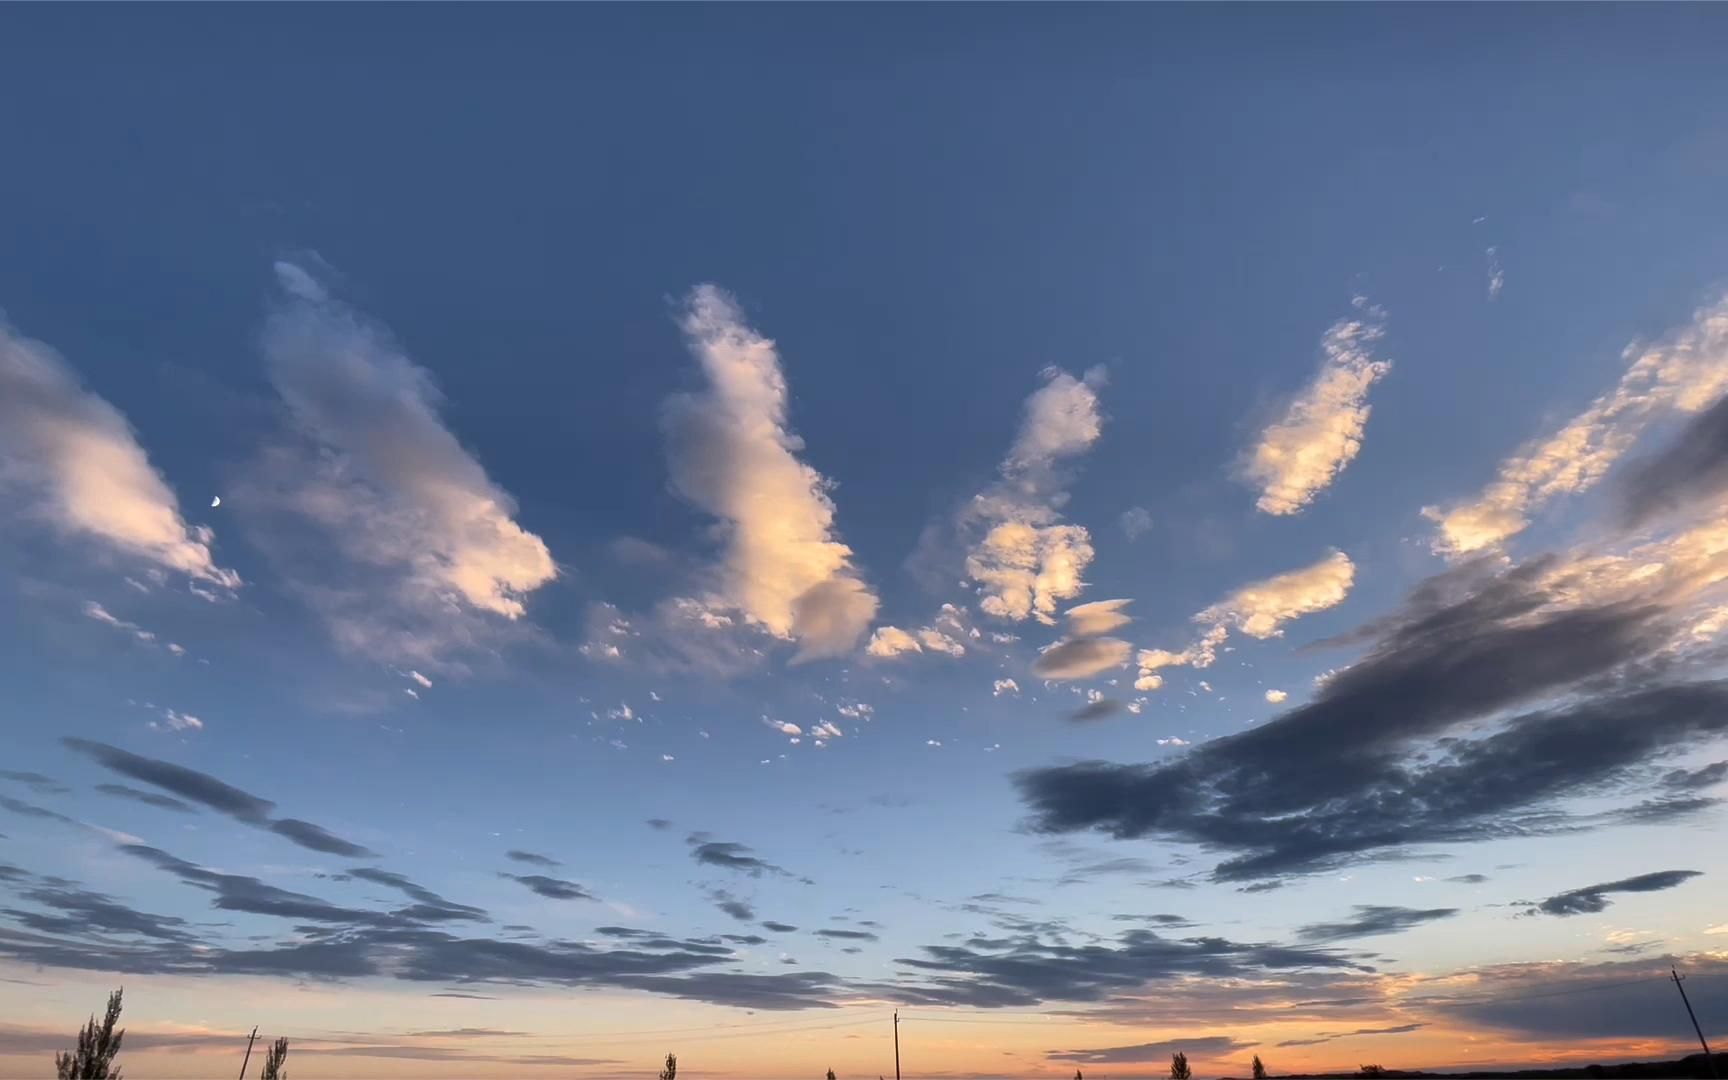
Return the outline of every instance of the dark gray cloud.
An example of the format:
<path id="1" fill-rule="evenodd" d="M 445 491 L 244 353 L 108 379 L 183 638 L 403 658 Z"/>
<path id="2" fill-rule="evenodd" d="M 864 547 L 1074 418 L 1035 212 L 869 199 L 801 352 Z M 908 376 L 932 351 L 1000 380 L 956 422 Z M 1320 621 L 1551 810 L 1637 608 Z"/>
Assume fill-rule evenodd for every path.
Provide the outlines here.
<path id="1" fill-rule="evenodd" d="M 496 996 L 454 991 L 445 991 L 432 994 L 431 997 L 473 1000 L 497 1000 Z"/>
<path id="2" fill-rule="evenodd" d="M 1207 1036 L 1094 1049 L 1047 1051 L 1047 1060 L 1084 1064 L 1167 1063 L 1172 1055 L 1180 1052 L 1195 1058 L 1209 1058 L 1250 1048 L 1258 1044 L 1251 1042 L 1243 1042 L 1229 1036 Z"/>
<path id="3" fill-rule="evenodd" d="M 271 822 L 268 827 L 270 831 L 287 838 L 298 845 L 310 850 L 349 857 L 370 857 L 375 854 L 366 848 L 335 836 L 319 826 L 305 821 L 289 818 L 281 818 Z"/>
<path id="4" fill-rule="evenodd" d="M 730 943 L 748 946 L 758 946 L 766 943 L 767 939 L 757 935 L 744 935 L 722 934 L 721 938 Z"/>
<path id="5" fill-rule="evenodd" d="M 365 881 L 396 889 L 419 902 L 404 913 L 421 921 L 491 921 L 488 913 L 480 908 L 453 902 L 397 873 L 368 867 L 355 869 L 342 876 Z"/>
<path id="6" fill-rule="evenodd" d="M 30 876 L 27 872 L 17 867 L 8 864 L 0 863 L 0 881 L 17 881 L 26 879 Z"/>
<path id="7" fill-rule="evenodd" d="M 198 803 L 249 824 L 267 827 L 275 808 L 274 803 L 243 791 L 204 773 L 167 762 L 140 756 L 107 744 L 74 737 L 66 737 L 61 740 L 64 745 L 96 761 L 111 770 L 161 788 L 192 802 Z"/>
<path id="8" fill-rule="evenodd" d="M 1115 939 L 1074 946 L 1033 932 L 998 940 L 978 939 L 965 945 L 926 945 L 920 957 L 898 959 L 897 963 L 920 977 L 920 981 L 891 984 L 893 997 L 908 1004 L 951 1005 L 984 1008 L 1038 1005 L 1048 1001 L 1097 1002 L 1140 989 L 1149 982 L 1180 977 L 1241 978 L 1270 972 L 1360 968 L 1357 959 L 1333 949 L 1236 942 L 1209 936 L 1170 939 L 1146 929 L 1125 930 Z"/>
<path id="9" fill-rule="evenodd" d="M 300 846 L 316 851 L 350 857 L 365 857 L 373 854 L 365 848 L 335 836 L 319 826 L 294 818 L 273 819 L 276 804 L 236 788 L 207 774 L 168 762 L 141 756 L 104 743 L 67 736 L 60 741 L 69 748 L 122 775 L 153 785 L 185 800 L 208 807 L 246 824 L 273 832 Z"/>
<path id="10" fill-rule="evenodd" d="M 1490 880 L 1486 875 L 1479 873 L 1470 873 L 1461 875 L 1453 876 L 1444 879 L 1449 882 L 1468 884 L 1479 884 L 1484 883 Z"/>
<path id="11" fill-rule="evenodd" d="M 671 828 L 674 823 L 668 819 L 660 818 L 648 818 L 645 823 L 652 828 L 658 831 L 665 831 Z"/>
<path id="12" fill-rule="evenodd" d="M 1182 916 L 1167 913 L 1151 914 L 1128 914 L 1124 913 L 1111 915 L 1112 921 L 1126 922 L 1133 921 L 1140 921 L 1152 923 L 1156 925 L 1173 928 L 1184 928 L 1196 925 L 1189 920 Z"/>
<path id="13" fill-rule="evenodd" d="M 417 1031 L 407 1033 L 409 1037 L 450 1038 L 522 1037 L 529 1036 L 529 1032 L 489 1028 L 465 1027 L 461 1028 Z"/>
<path id="14" fill-rule="evenodd" d="M 1370 905 L 1355 905 L 1353 917 L 1339 921 L 1309 924 L 1298 928 L 1297 935 L 1302 940 L 1311 942 L 1334 941 L 1396 933 L 1430 922 L 1455 916 L 1459 908 L 1416 909 L 1396 906 Z"/>
<path id="15" fill-rule="evenodd" d="M 1275 1044 L 1281 1048 L 1317 1045 L 1339 1039 L 1361 1036 L 1410 1033 L 1428 1026 L 1423 1023 L 1409 1023 L 1394 1026 L 1375 1028 L 1360 1028 L 1349 1031 L 1321 1033 L 1311 1038 L 1286 1040 Z"/>
<path id="16" fill-rule="evenodd" d="M 1043 651 L 1032 663 L 1032 673 L 1047 679 L 1082 679 L 1101 674 L 1112 668 L 1119 668 L 1126 664 L 1132 655 L 1132 649 L 1125 641 L 1111 637 L 1088 636 L 1066 639 Z"/>
<path id="17" fill-rule="evenodd" d="M 49 910 L 45 912 L 8 908 L 0 911 L 20 924 L 40 933 L 85 937 L 98 933 L 131 934 L 168 941 L 192 941 L 186 921 L 177 917 L 156 915 L 134 909 L 112 897 L 69 884 L 43 884 L 19 892 L 19 897 Z"/>
<path id="18" fill-rule="evenodd" d="M 1102 698 L 1089 702 L 1068 716 L 1071 722 L 1091 722 L 1107 718 L 1124 710 L 1126 706 L 1121 702 L 1113 699 Z"/>
<path id="19" fill-rule="evenodd" d="M 1664 890 L 1678 886 L 1703 872 L 1692 870 L 1670 870 L 1644 874 L 1615 881 L 1589 886 L 1560 893 L 1534 904 L 1530 912 L 1558 916 L 1598 913 L 1607 909 L 1612 902 L 1606 896 L 1613 893 L 1638 893 Z"/>
<path id="20" fill-rule="evenodd" d="M 757 913 L 750 904 L 724 889 L 709 889 L 706 893 L 717 909 L 740 921 L 754 921 Z"/>
<path id="21" fill-rule="evenodd" d="M 1728 396 L 1692 417 L 1669 446 L 1645 460 L 1629 464 L 1623 472 L 1619 484 L 1623 520 L 1626 526 L 1635 528 L 1674 511 L 1701 504 L 1728 489 Z"/>
<path id="22" fill-rule="evenodd" d="M 778 933 L 785 933 L 794 932 L 799 928 L 796 926 L 772 920 L 766 920 L 758 924 L 766 929 Z"/>
<path id="23" fill-rule="evenodd" d="M 1141 857 L 1125 856 L 1087 862 L 1070 867 L 1057 881 L 1057 885 L 1071 885 L 1106 876 L 1131 876 L 1150 875 L 1158 872 L 1163 868 Z"/>
<path id="24" fill-rule="evenodd" d="M 196 812 L 191 805 L 179 799 L 158 793 L 144 791 L 127 785 L 114 783 L 97 784 L 95 790 L 110 795 L 128 799 L 158 808 L 187 813 Z"/>
<path id="25" fill-rule="evenodd" d="M 516 881 L 537 894 L 551 899 L 574 900 L 594 900 L 599 899 L 577 883 L 541 875 L 519 875 L 501 872 L 500 877 Z"/>
<path id="26" fill-rule="evenodd" d="M 1509 1033 L 1538 1040 L 1637 1038 L 1676 1040 L 1690 1033 L 1683 1012 L 1676 1018 L 1679 1005 L 1673 984 L 1668 979 L 1668 958 L 1597 963 L 1517 964 L 1477 970 L 1469 993 L 1423 999 L 1416 1004 L 1423 1014 L 1456 1026 Z M 1678 959 L 1678 967 L 1690 977 L 1685 984 L 1699 1018 L 1728 1016 L 1728 959 L 1700 954 Z"/>
<path id="27" fill-rule="evenodd" d="M 118 850 L 173 874 L 186 884 L 216 894 L 211 905 L 217 909 L 273 916 L 307 922 L 381 927 L 403 925 L 406 921 L 391 914 L 333 904 L 316 897 L 279 888 L 253 877 L 212 871 L 151 846 L 136 844 L 122 844 Z"/>
<path id="28" fill-rule="evenodd" d="M 647 976 L 626 980 L 634 988 L 681 998 L 762 1010 L 794 1010 L 810 1008 L 839 1008 L 838 1004 L 831 999 L 844 991 L 834 975 L 817 970 L 773 975 L 762 975 L 726 972 L 701 972 L 678 978 Z"/>
<path id="29" fill-rule="evenodd" d="M 1674 769 L 1663 776 L 1662 782 L 1665 786 L 1681 790 L 1698 790 L 1713 786 L 1728 780 L 1728 761 L 1720 761 L 1695 769 Z"/>
<path id="30" fill-rule="evenodd" d="M 744 873 L 756 878 L 768 873 L 783 876 L 792 876 L 785 869 L 757 857 L 748 846 L 735 842 L 713 841 L 704 833 L 693 833 L 687 839 L 693 858 L 699 863 Z"/>
<path id="31" fill-rule="evenodd" d="M 513 849 L 506 852 L 506 857 L 514 861 L 547 868 L 554 868 L 562 865 L 559 861 L 548 856 L 526 851 Z"/>
<path id="32" fill-rule="evenodd" d="M 18 815 L 43 820 L 51 820 L 66 824 L 77 825 L 81 823 L 68 816 L 55 811 L 6 796 L 0 796 L 0 807 Z"/>
<path id="33" fill-rule="evenodd" d="M 43 774 L 29 771 L 0 770 L 0 780 L 5 780 L 24 785 L 39 794 L 52 795 L 68 793 L 69 789 Z"/>
<path id="34" fill-rule="evenodd" d="M 1539 559 L 1502 571 L 1480 561 L 1419 586 L 1397 614 L 1362 631 L 1368 653 L 1327 681 L 1312 701 L 1251 730 L 1196 746 L 1178 759 L 1136 765 L 1088 762 L 1031 770 L 1016 778 L 1036 828 L 1050 832 L 1098 830 L 1119 838 L 1149 837 L 1197 844 L 1227 856 L 1214 873 L 1219 880 L 1252 880 L 1320 869 L 1416 844 L 1460 842 L 1580 828 L 1554 812 L 1557 803 L 1580 792 L 1609 790 L 1651 759 L 1698 745 L 1728 728 L 1728 688 L 1717 682 L 1664 685 L 1660 655 L 1675 635 L 1678 617 L 1656 605 L 1555 603 L 1546 589 L 1559 560 Z M 1525 712 L 1484 738 L 1451 738 L 1451 732 L 1595 681 L 1577 702 Z"/>
<path id="35" fill-rule="evenodd" d="M 879 936 L 873 932 L 845 929 L 821 929 L 814 931 L 814 936 L 830 939 L 843 940 L 860 940 L 875 941 L 879 940 Z"/>

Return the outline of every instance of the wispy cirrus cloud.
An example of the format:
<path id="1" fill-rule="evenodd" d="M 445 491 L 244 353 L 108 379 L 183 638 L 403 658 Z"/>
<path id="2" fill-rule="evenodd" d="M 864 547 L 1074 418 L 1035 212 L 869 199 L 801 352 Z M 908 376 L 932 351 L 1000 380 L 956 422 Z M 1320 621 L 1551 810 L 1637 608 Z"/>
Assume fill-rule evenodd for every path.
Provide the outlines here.
<path id="1" fill-rule="evenodd" d="M 248 516 L 255 540 L 280 562 L 344 648 L 404 666 L 435 668 L 453 651 L 484 645 L 496 627 L 523 617 L 528 595 L 555 579 L 559 571 L 542 539 L 515 521 L 516 505 L 438 415 L 442 399 L 429 372 L 415 364 L 385 328 L 334 298 L 304 267 L 280 262 L 276 267 L 281 289 L 262 336 L 268 373 L 292 420 L 294 436 L 263 454 L 233 501 Z"/>
<path id="2" fill-rule="evenodd" d="M 1383 335 L 1384 313 L 1359 296 L 1354 301 L 1359 315 L 1341 319 L 1328 329 L 1320 342 L 1324 358 L 1318 375 L 1289 404 L 1281 418 L 1267 427 L 1243 464 L 1247 476 L 1262 491 L 1256 505 L 1263 512 L 1279 516 L 1299 513 L 1333 482 L 1359 453 L 1370 411 L 1367 399 L 1371 387 L 1391 370 L 1390 362 L 1375 357 L 1373 350 Z"/>
<path id="3" fill-rule="evenodd" d="M 799 457 L 804 442 L 789 428 L 787 384 L 775 343 L 750 327 L 733 298 L 714 284 L 698 285 L 687 298 L 679 320 L 706 383 L 700 391 L 677 395 L 666 403 L 663 420 L 674 489 L 689 502 L 718 519 L 725 546 L 705 606 L 720 614 L 737 613 L 775 637 L 796 643 L 798 659 L 834 658 L 851 650 L 874 618 L 879 601 L 853 565 L 851 549 L 838 539 L 829 481 Z"/>
<path id="4" fill-rule="evenodd" d="M 1583 493 L 1600 482 L 1654 420 L 1668 413 L 1690 415 L 1704 412 L 1728 390 L 1728 296 L 1696 311 L 1690 321 L 1649 346 L 1634 342 L 1623 351 L 1628 366 L 1618 383 L 1553 433 L 1530 442 L 1500 464 L 1496 479 L 1472 500 L 1448 507 L 1430 506 L 1422 512 L 1439 527 L 1432 547 L 1440 553 L 1458 557 L 1499 547 L 1529 526 L 1532 515 L 1557 498 Z M 1698 460 L 1684 448 L 1680 453 L 1688 461 Z M 1687 463 L 1677 460 L 1667 463 L 1677 467 Z"/>
<path id="5" fill-rule="evenodd" d="M 215 564 L 213 531 L 185 521 L 176 496 L 148 456 L 131 425 L 116 407 L 83 386 L 76 372 L 49 345 L 24 337 L 0 320 L 0 488 L 16 500 L 10 510 L 19 520 L 41 522 L 60 534 L 94 542 L 113 553 L 226 592 L 241 587 L 239 575 Z"/>

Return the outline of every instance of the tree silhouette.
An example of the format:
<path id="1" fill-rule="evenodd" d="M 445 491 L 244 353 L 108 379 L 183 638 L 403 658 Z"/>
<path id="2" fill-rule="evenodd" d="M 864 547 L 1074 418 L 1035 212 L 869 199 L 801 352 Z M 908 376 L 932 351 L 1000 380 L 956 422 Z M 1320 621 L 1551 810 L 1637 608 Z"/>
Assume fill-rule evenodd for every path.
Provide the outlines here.
<path id="1" fill-rule="evenodd" d="M 1383 1077 L 1386 1071 L 1383 1067 L 1377 1064 L 1361 1065 L 1356 1076 L 1369 1078 L 1378 1077 Z"/>
<path id="2" fill-rule="evenodd" d="M 665 1060 L 665 1066 L 662 1071 L 658 1074 L 658 1080 L 675 1080 L 677 1071 L 677 1060 L 675 1054 L 667 1053 Z"/>
<path id="3" fill-rule="evenodd" d="M 1170 1070 L 1170 1080 L 1191 1080 L 1191 1071 L 1185 1053 L 1177 1052 L 1172 1055 Z"/>
<path id="4" fill-rule="evenodd" d="M 1253 1080 L 1266 1080 L 1267 1076 L 1267 1071 L 1258 1054 L 1255 1054 L 1252 1060 L 1252 1074 Z"/>
<path id="5" fill-rule="evenodd" d="M 826 1080 L 837 1080 L 836 1074 L 832 1068 L 829 1068 L 826 1073 Z"/>
<path id="6" fill-rule="evenodd" d="M 122 1010 L 123 989 L 116 989 L 109 997 L 103 1022 L 99 1028 L 93 1014 L 80 1032 L 76 1049 L 69 1053 L 58 1053 L 55 1060 L 57 1080 L 121 1080 L 121 1070 L 112 1064 L 120 1049 L 125 1032 L 114 1030 Z"/>
<path id="7" fill-rule="evenodd" d="M 285 1037 L 279 1037 L 267 1051 L 259 1080 L 288 1080 L 285 1065 L 289 1043 Z"/>
<path id="8" fill-rule="evenodd" d="M 1081 1070 L 1077 1069 L 1075 1073 L 1074 1080 L 1084 1080 Z"/>

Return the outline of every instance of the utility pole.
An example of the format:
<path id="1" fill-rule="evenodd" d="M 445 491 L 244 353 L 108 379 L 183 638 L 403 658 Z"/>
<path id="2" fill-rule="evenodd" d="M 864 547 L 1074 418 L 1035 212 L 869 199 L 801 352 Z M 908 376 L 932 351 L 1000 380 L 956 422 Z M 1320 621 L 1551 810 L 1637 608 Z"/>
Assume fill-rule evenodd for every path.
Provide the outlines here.
<path id="1" fill-rule="evenodd" d="M 1708 1069 L 1712 1078 L 1718 1077 L 1712 1053 L 1695 1015 L 1683 986 L 1684 977 L 1678 974 L 1677 970 L 1671 967 L 1671 977 L 1680 993 L 1690 1019 L 1704 1052 Z"/>
<path id="2" fill-rule="evenodd" d="M 255 1026 L 248 1040 L 248 1044 L 240 1073 L 239 1080 L 245 1080 L 246 1069 L 249 1062 L 249 1056 L 257 1035 L 258 1028 Z"/>
<path id="3" fill-rule="evenodd" d="M 896 1010 L 893 1016 L 894 1032 L 894 1041 L 896 1068 L 896 1080 L 901 1080 L 901 1075 L 900 1056 L 898 1034 L 898 1014 Z"/>

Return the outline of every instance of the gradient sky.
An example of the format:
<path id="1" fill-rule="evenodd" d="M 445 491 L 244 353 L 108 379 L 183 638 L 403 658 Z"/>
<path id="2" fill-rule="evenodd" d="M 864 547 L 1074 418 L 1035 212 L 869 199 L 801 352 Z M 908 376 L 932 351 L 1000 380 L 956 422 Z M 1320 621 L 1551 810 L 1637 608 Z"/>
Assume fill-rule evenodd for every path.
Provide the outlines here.
<path id="1" fill-rule="evenodd" d="M 129 1077 L 227 1077 L 246 1030 L 291 1038 L 293 1076 L 646 1076 L 671 1049 L 687 1074 L 756 1078 L 891 1075 L 895 1007 L 909 1076 L 1147 1076 L 1185 1049 L 1202 1075 L 1322 1068 L 1657 1057 L 1696 1047 L 1666 970 L 1682 967 L 1708 1034 L 1728 1038 L 1728 914 L 1722 909 L 1728 601 L 1728 11 L 1716 6 L 1464 7 L 30 7 L 0 10 L 0 1019 L 0 1076 L 34 1076 L 113 985 L 126 986 Z"/>

